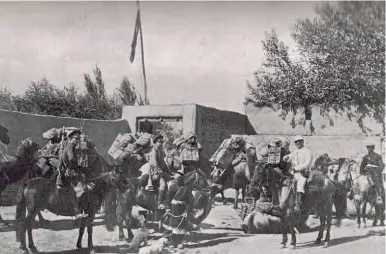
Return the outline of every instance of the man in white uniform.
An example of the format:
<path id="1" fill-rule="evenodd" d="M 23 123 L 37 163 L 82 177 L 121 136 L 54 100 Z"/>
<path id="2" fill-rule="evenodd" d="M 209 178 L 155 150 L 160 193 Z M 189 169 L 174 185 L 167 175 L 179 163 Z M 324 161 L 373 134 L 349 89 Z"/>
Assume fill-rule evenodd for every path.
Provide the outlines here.
<path id="1" fill-rule="evenodd" d="M 313 154 L 309 149 L 304 147 L 304 141 L 303 137 L 299 136 L 295 136 L 294 141 L 296 147 L 298 148 L 288 155 L 284 156 L 283 160 L 291 163 L 291 167 L 290 171 L 293 175 L 297 183 L 297 190 L 296 201 L 295 212 L 300 212 L 303 196 L 305 192 L 305 187 L 312 162 L 313 158 Z"/>

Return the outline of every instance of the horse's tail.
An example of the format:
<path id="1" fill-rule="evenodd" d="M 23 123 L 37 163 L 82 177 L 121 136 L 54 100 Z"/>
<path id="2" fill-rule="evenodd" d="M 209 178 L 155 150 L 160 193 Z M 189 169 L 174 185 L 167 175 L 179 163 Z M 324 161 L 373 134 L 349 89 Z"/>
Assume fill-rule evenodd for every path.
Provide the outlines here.
<path id="1" fill-rule="evenodd" d="M 17 198 L 17 202 L 15 220 L 16 242 L 20 242 L 23 233 L 25 221 L 26 213 L 26 199 L 24 193 L 25 186 L 21 185 L 19 188 Z"/>
<path id="2" fill-rule="evenodd" d="M 116 223 L 116 190 L 114 189 L 107 193 L 104 204 L 105 212 L 105 217 L 106 227 L 109 232 L 114 231 L 114 227 Z"/>

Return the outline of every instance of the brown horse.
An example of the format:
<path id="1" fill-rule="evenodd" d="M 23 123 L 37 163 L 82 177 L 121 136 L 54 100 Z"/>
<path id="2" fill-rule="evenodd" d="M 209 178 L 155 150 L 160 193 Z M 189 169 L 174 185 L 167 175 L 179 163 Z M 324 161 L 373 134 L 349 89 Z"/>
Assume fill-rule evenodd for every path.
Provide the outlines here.
<path id="1" fill-rule="evenodd" d="M 17 237 L 17 241 L 20 240 L 20 248 L 28 253 L 26 245 L 25 234 L 28 231 L 29 247 L 32 252 L 37 252 L 32 235 L 32 227 L 31 223 L 33 219 L 39 211 L 46 209 L 55 214 L 65 216 L 75 216 L 75 208 L 76 197 L 72 187 L 68 185 L 62 189 L 58 190 L 55 182 L 50 179 L 39 177 L 29 181 L 25 189 L 20 201 L 17 206 L 16 221 L 18 226 L 16 230 Z M 85 192 L 82 196 L 82 207 L 89 216 L 81 219 L 80 224 L 79 235 L 76 247 L 81 248 L 81 242 L 86 226 L 88 233 L 88 247 L 91 253 L 95 253 L 92 238 L 93 225 L 92 224 L 94 218 L 101 205 L 102 201 L 109 190 L 114 187 L 116 188 L 119 184 L 116 180 L 115 176 L 110 167 L 102 157 L 98 155 L 94 160 L 90 160 L 89 166 L 96 178 L 88 179 L 96 184 L 91 190 Z M 102 173 L 102 172 L 111 171 L 108 173 Z"/>
<path id="2" fill-rule="evenodd" d="M 218 152 L 217 157 L 217 161 L 226 161 L 225 165 L 230 165 L 227 169 L 220 169 L 215 167 L 212 173 L 213 177 L 214 189 L 213 195 L 220 193 L 222 197 L 223 204 L 226 204 L 226 200 L 224 194 L 224 190 L 230 188 L 235 189 L 234 209 L 238 209 L 238 202 L 239 190 L 241 189 L 243 201 L 245 199 L 246 189 L 248 185 L 252 178 L 253 172 L 256 166 L 256 148 L 250 143 L 246 143 L 246 161 L 241 162 L 235 166 L 230 166 L 233 159 L 236 155 L 236 151 L 231 148 L 223 148 Z"/>
<path id="3" fill-rule="evenodd" d="M 7 156 L 0 156 L 0 195 L 8 185 L 16 182 L 22 180 L 21 187 L 27 180 L 37 176 L 37 168 L 35 164 L 37 158 L 37 154 L 39 147 L 39 145 L 29 138 L 21 141 L 17 149 L 16 153 L 17 157 Z M 6 225 L 8 224 L 4 222 L 0 214 L 0 223 Z M 43 218 L 39 216 L 41 220 Z"/>
<path id="4" fill-rule="evenodd" d="M 314 206 L 320 218 L 320 224 L 319 233 L 315 243 L 319 244 L 322 240 L 324 228 L 325 228 L 327 222 L 327 227 L 324 242 L 325 247 L 327 247 L 330 240 L 330 232 L 332 217 L 332 207 L 337 193 L 337 189 L 334 183 L 325 176 L 324 174 L 317 171 L 312 171 L 308 181 L 301 214 L 296 214 L 294 210 L 296 195 L 296 184 L 293 178 L 289 177 L 284 180 L 279 191 L 279 196 L 280 206 L 283 208 L 284 214 L 281 218 L 282 231 L 283 235 L 282 245 L 285 249 L 288 240 L 287 235 L 287 229 L 288 227 L 291 234 L 291 245 L 294 250 L 296 247 L 296 242 L 295 227 L 299 220 L 301 220 L 302 216 L 306 216 Z M 338 225 L 339 225 L 342 214 L 342 210 L 338 203 L 337 213 Z"/>
<path id="5" fill-rule="evenodd" d="M 358 228 L 360 228 L 361 224 L 361 217 L 362 215 L 364 225 L 366 228 L 366 204 L 369 203 L 371 207 L 375 207 L 375 217 L 373 222 L 373 226 L 376 226 L 379 218 L 380 218 L 380 225 L 384 226 L 385 199 L 385 195 L 384 188 L 382 188 L 381 196 L 382 200 L 382 204 L 378 204 L 376 200 L 376 194 L 369 181 L 367 176 L 359 174 L 359 168 L 360 166 L 358 162 L 352 159 L 345 158 L 344 160 L 342 157 L 342 162 L 340 167 L 336 174 L 335 178 L 338 183 L 344 186 L 346 193 L 352 192 L 349 198 L 353 198 L 356 209 L 356 212 Z M 361 212 L 361 204 L 363 207 Z"/>

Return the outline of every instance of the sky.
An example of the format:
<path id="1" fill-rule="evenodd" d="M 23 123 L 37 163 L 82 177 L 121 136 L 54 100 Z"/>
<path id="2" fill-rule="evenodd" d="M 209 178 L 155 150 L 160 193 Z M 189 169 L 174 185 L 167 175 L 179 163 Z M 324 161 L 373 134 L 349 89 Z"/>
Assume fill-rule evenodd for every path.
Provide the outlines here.
<path id="1" fill-rule="evenodd" d="M 151 104 L 168 104 L 195 103 L 220 109 L 244 112 L 243 102 L 247 92 L 246 79 L 251 80 L 254 72 L 260 67 L 264 56 L 261 42 L 265 37 L 264 33 L 274 28 L 280 38 L 290 47 L 290 51 L 297 51 L 290 35 L 296 19 L 313 16 L 316 2 L 219 2 L 140 2 L 144 44 L 144 55 L 148 86 L 148 96 Z M 130 63 L 129 59 L 136 15 L 136 2 L 0 2 L 0 33 L 2 38 L 0 48 L 0 86 L 18 94 L 23 93 L 30 83 L 45 77 L 55 86 L 62 87 L 73 82 L 80 91 L 85 91 L 83 73 L 91 73 L 96 63 L 101 69 L 107 93 L 112 95 L 119 86 L 123 76 L 127 76 L 140 92 L 144 92 L 140 50 L 138 46 L 134 62 Z"/>

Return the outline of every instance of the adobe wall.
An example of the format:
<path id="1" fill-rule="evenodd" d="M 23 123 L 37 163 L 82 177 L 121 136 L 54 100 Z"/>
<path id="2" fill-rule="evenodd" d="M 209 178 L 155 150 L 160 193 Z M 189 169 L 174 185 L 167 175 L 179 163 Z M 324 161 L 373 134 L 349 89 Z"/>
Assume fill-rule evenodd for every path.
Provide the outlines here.
<path id="1" fill-rule="evenodd" d="M 279 112 L 276 112 L 269 108 L 258 108 L 250 104 L 245 107 L 246 114 L 257 134 L 274 135 L 280 134 L 291 135 L 305 135 L 309 134 L 309 128 L 299 125 L 292 129 L 291 122 L 292 116 L 290 113 L 284 121 L 279 115 Z M 315 136 L 338 136 L 342 135 L 365 136 L 365 135 L 358 126 L 355 118 L 351 121 L 344 115 L 339 115 L 332 112 L 329 114 L 333 123 L 332 127 L 330 124 L 330 119 L 320 116 L 320 109 L 315 106 L 312 110 L 312 122 L 315 129 Z M 372 119 L 365 119 L 364 122 L 372 131 L 369 135 L 382 135 L 382 125 L 377 123 Z M 298 121 L 304 120 L 302 115 L 300 114 L 294 118 Z"/>
<path id="2" fill-rule="evenodd" d="M 367 149 L 364 145 L 368 142 L 372 142 L 376 144 L 375 152 L 385 155 L 385 150 L 384 152 L 385 146 L 384 139 L 380 137 L 374 136 L 364 137 L 366 136 L 304 136 L 305 142 L 305 146 L 313 152 L 315 160 L 320 154 L 327 153 L 332 157 L 336 158 L 343 157 L 353 157 L 357 158 L 359 156 L 361 159 L 367 153 Z M 245 139 L 255 145 L 257 149 L 257 151 L 272 138 L 279 136 L 277 135 L 251 135 L 249 136 L 243 136 Z M 284 135 L 289 138 L 291 142 L 290 150 L 292 151 L 296 148 L 293 143 L 293 135 Z"/>
<path id="3" fill-rule="evenodd" d="M 126 120 L 107 121 L 82 119 L 75 118 L 48 116 L 24 113 L 2 110 L 0 110 L 0 124 L 7 128 L 10 131 L 8 132 L 11 141 L 7 148 L 7 154 L 14 155 L 20 140 L 30 137 L 42 147 L 47 141 L 42 137 L 42 133 L 51 128 L 65 126 L 82 127 L 88 136 L 92 139 L 100 153 L 107 161 L 111 162 L 111 158 L 107 153 L 107 152 L 118 133 L 123 132 L 130 132 L 131 130 Z M 1 204 L 8 204 L 13 203 L 16 196 L 14 192 L 16 186 L 10 186 L 2 193 Z M 8 197 L 12 197 L 14 195 L 9 201 Z"/>
<path id="4" fill-rule="evenodd" d="M 198 105 L 196 107 L 196 127 L 195 132 L 198 136 L 203 146 L 205 154 L 209 157 L 215 152 L 224 139 L 229 138 L 234 134 L 240 134 L 238 135 L 249 134 L 255 134 L 254 130 L 250 125 L 246 116 L 235 112 L 220 110 L 213 108 L 206 107 Z"/>

